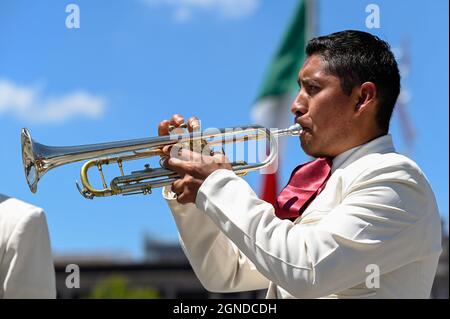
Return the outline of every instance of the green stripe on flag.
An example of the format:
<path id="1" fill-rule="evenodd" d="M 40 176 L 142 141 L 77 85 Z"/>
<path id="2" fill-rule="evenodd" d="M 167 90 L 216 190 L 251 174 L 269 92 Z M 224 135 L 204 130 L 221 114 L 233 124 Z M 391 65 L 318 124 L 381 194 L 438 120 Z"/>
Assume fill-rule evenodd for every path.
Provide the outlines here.
<path id="1" fill-rule="evenodd" d="M 281 45 L 278 49 L 267 72 L 259 95 L 257 101 L 268 96 L 276 96 L 297 91 L 297 80 L 298 72 L 302 64 L 305 57 L 305 48 L 307 28 L 306 17 L 306 9 L 305 0 L 300 0 L 295 13 L 282 40 Z"/>

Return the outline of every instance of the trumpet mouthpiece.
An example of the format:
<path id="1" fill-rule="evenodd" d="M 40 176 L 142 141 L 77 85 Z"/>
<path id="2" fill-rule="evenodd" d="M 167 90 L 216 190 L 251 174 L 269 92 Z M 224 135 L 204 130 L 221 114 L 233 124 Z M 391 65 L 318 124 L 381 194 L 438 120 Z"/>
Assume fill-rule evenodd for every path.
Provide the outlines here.
<path id="1" fill-rule="evenodd" d="M 302 129 L 301 125 L 297 123 L 293 125 L 288 128 L 288 129 L 291 133 L 293 135 L 299 135 L 301 133 Z"/>

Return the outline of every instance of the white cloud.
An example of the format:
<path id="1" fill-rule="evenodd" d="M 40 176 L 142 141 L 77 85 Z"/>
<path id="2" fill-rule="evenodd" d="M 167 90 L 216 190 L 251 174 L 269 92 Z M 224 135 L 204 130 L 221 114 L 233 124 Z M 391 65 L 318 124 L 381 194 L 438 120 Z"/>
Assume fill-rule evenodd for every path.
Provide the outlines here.
<path id="1" fill-rule="evenodd" d="M 173 18 L 176 22 L 183 23 L 188 21 L 192 19 L 192 14 L 191 10 L 185 7 L 179 7 L 181 8 L 177 8 L 173 16 Z"/>
<path id="2" fill-rule="evenodd" d="M 184 22 L 189 20 L 192 18 L 195 11 L 200 11 L 215 12 L 225 18 L 232 19 L 241 18 L 253 14 L 256 10 L 259 4 L 260 0 L 141 0 L 145 3 L 151 6 L 168 6 L 174 8 L 173 19 L 177 22 Z"/>
<path id="3" fill-rule="evenodd" d="M 41 88 L 34 86 L 21 86 L 5 79 L 0 79 L 0 115 L 5 114 L 9 114 L 31 123 L 60 123 L 68 120 L 72 118 L 82 116 L 94 119 L 100 117 L 104 112 L 106 103 L 106 99 L 100 96 L 96 96 L 81 90 L 72 92 L 59 96 L 44 96 Z"/>

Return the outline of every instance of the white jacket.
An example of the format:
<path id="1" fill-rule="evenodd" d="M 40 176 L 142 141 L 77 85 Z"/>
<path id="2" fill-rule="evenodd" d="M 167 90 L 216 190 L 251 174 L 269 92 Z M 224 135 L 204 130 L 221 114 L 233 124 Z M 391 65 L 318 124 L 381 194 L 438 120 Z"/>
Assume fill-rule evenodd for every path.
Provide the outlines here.
<path id="1" fill-rule="evenodd" d="M 14 198 L 10 198 L 0 194 L 0 298 L 56 298 L 55 274 L 46 219 L 43 210 L 39 208 Z"/>
<path id="2" fill-rule="evenodd" d="M 259 199 L 247 183 L 229 170 L 218 170 L 211 174 L 204 182 L 198 192 L 196 204 L 179 205 L 168 186 L 163 191 L 179 230 L 181 244 L 197 276 L 207 290 L 218 292 L 232 292 L 268 288 L 267 298 L 429 298 L 441 248 L 441 223 L 433 192 L 426 178 L 420 169 L 413 161 L 395 152 L 390 135 L 385 135 L 370 142 L 342 153 L 333 160 L 332 174 L 324 189 L 296 221 L 282 220 L 275 216 L 273 206 Z"/>

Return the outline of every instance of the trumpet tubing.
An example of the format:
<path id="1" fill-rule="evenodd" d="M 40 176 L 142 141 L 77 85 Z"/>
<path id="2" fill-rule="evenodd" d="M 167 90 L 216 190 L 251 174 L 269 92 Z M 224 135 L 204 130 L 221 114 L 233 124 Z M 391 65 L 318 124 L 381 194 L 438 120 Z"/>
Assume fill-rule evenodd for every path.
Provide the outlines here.
<path id="1" fill-rule="evenodd" d="M 143 170 L 133 172 L 125 176 L 123 169 L 123 162 L 163 155 L 162 149 L 164 146 L 179 145 L 183 148 L 192 149 L 196 146 L 200 146 L 200 150 L 204 147 L 210 147 L 254 140 L 265 139 L 269 141 L 270 151 L 266 159 L 259 163 L 249 164 L 243 161 L 231 162 L 233 170 L 237 175 L 242 176 L 251 171 L 261 169 L 271 164 L 276 157 L 278 151 L 276 138 L 284 136 L 298 136 L 301 130 L 301 126 L 296 124 L 288 128 L 276 130 L 272 132 L 268 129 L 257 125 L 228 129 L 221 129 L 212 133 L 200 132 L 198 127 L 191 133 L 178 134 L 169 136 L 162 136 L 104 143 L 75 146 L 49 146 L 38 143 L 32 139 L 29 131 L 25 127 L 21 133 L 22 159 L 26 180 L 31 192 L 36 193 L 38 183 L 44 174 L 57 167 L 68 164 L 81 161 L 87 161 L 81 168 L 80 175 L 82 187 L 76 183 L 79 192 L 86 198 L 103 197 L 115 195 L 150 194 L 153 188 L 169 185 L 179 178 L 177 173 L 162 167 L 152 168 L 147 164 Z M 122 175 L 113 178 L 109 184 L 105 180 L 102 167 L 111 164 L 117 164 Z M 92 186 L 88 177 L 88 171 L 95 166 L 98 170 L 104 187 L 98 190 Z"/>

